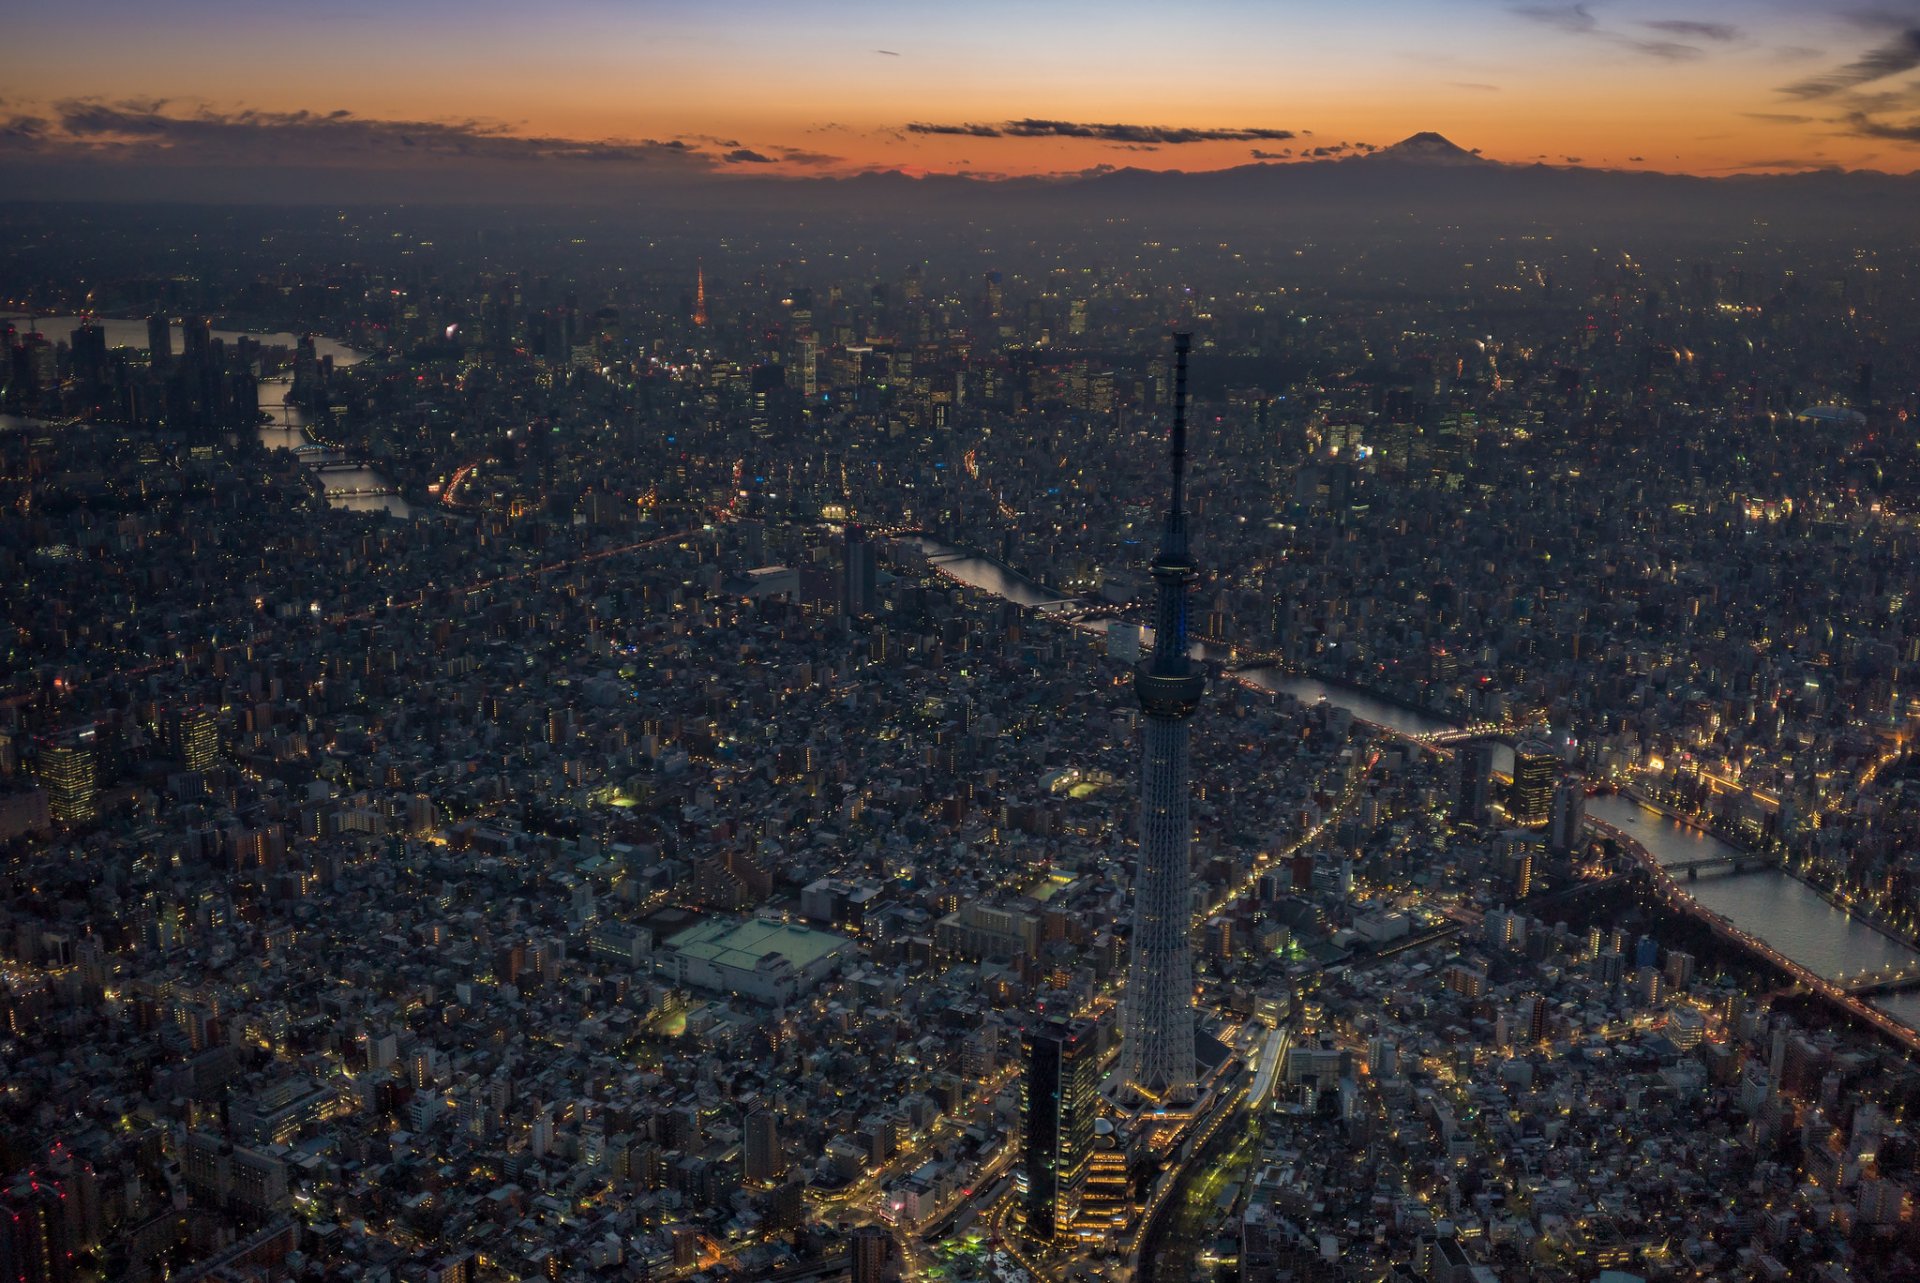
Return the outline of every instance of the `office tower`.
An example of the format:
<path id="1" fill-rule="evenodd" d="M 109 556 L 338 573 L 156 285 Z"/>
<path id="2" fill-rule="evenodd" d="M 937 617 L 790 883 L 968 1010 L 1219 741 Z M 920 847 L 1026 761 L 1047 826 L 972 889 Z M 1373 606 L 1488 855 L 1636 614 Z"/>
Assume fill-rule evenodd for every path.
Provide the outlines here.
<path id="1" fill-rule="evenodd" d="M 895 1245 L 892 1235 L 883 1227 L 864 1224 L 853 1229 L 848 1238 L 848 1252 L 851 1283 L 883 1283 L 891 1276 Z"/>
<path id="2" fill-rule="evenodd" d="M 1585 781 L 1576 776 L 1570 776 L 1560 781 L 1553 794 L 1548 837 L 1549 849 L 1556 854 L 1569 854 L 1577 850 L 1581 842 L 1586 810 Z"/>
<path id="3" fill-rule="evenodd" d="M 1480 824 L 1486 821 L 1490 813 L 1495 757 L 1494 745 L 1488 742 L 1473 742 L 1462 746 L 1455 756 L 1455 791 L 1453 817 L 1457 822 Z"/>
<path id="4" fill-rule="evenodd" d="M 218 760 L 219 748 L 218 726 L 213 711 L 202 704 L 186 710 L 181 716 L 179 733 L 181 759 L 188 770 L 198 772 L 210 770 Z"/>
<path id="5" fill-rule="evenodd" d="M 203 369 L 210 365 L 212 358 L 212 340 L 210 322 L 205 316 L 182 317 L 181 327 L 182 335 L 182 361 L 192 367 Z"/>
<path id="6" fill-rule="evenodd" d="M 1663 976 L 1669 989 L 1684 989 L 1691 985 L 1695 972 L 1695 960 L 1692 954 L 1682 950 L 1668 950 L 1663 962 Z"/>
<path id="7" fill-rule="evenodd" d="M 108 351 L 104 329 L 90 317 L 71 333 L 72 372 L 83 399 L 83 415 L 92 416 L 105 408 L 107 400 Z"/>
<path id="8" fill-rule="evenodd" d="M 11 1283 L 65 1283 L 77 1277 L 69 1235 L 65 1193 L 47 1177 L 28 1174 L 0 1196 L 0 1277 Z"/>
<path id="9" fill-rule="evenodd" d="M 1547 1041 L 1549 1029 L 1548 1022 L 1550 1009 L 1546 997 L 1539 995 L 1531 995 L 1525 1002 L 1524 1007 L 1527 1017 L 1528 1039 L 1537 1044 Z"/>
<path id="10" fill-rule="evenodd" d="M 1555 785 L 1560 765 L 1558 758 L 1547 744 L 1538 740 L 1524 740 L 1514 749 L 1514 767 L 1509 799 L 1509 813 L 1515 823 L 1523 825 L 1545 825 L 1550 818 Z"/>
<path id="11" fill-rule="evenodd" d="M 1514 892 L 1516 900 L 1525 900 L 1531 893 L 1533 888 L 1534 856 L 1532 848 L 1528 847 L 1520 852 L 1516 858 L 1514 866 Z"/>
<path id="12" fill-rule="evenodd" d="M 743 1124 L 743 1176 L 748 1185 L 769 1186 L 775 1183 L 784 1175 L 785 1167 L 775 1115 L 769 1110 L 761 1109 L 748 1113 Z"/>
<path id="13" fill-rule="evenodd" d="M 163 368 L 169 364 L 172 354 L 172 348 L 169 319 L 163 315 L 150 315 L 147 319 L 148 345 L 150 356 L 150 364 L 155 368 Z"/>
<path id="14" fill-rule="evenodd" d="M 846 529 L 844 555 L 843 611 L 850 618 L 859 618 L 873 613 L 876 593 L 876 572 L 873 547 L 863 527 L 850 524 Z"/>
<path id="15" fill-rule="evenodd" d="M 1069 1022 L 1054 1020 L 1029 1030 L 1024 1040 L 1025 1074 L 1023 1085 L 1025 1206 L 1028 1234 L 1045 1240 L 1068 1231 L 1078 1206 L 1091 1154 L 1098 1100 L 1096 1026 L 1088 1020 Z"/>
<path id="16" fill-rule="evenodd" d="M 1192 964 L 1190 940 L 1189 722 L 1203 693 L 1204 677 L 1193 669 L 1187 643 L 1188 590 L 1196 574 L 1189 557 L 1183 490 L 1186 447 L 1186 379 L 1190 334 L 1175 334 L 1176 362 L 1174 409 L 1170 454 L 1171 487 L 1160 549 L 1150 569 L 1156 583 L 1155 640 L 1151 657 L 1134 672 L 1134 690 L 1144 713 L 1139 858 L 1135 879 L 1132 954 L 1125 1004 L 1126 1084 L 1149 1099 L 1166 1102 L 1190 1096 L 1196 1083 Z"/>
<path id="17" fill-rule="evenodd" d="M 47 748 L 41 755 L 39 778 L 47 793 L 49 813 L 57 822 L 76 825 L 89 822 L 97 817 L 95 794 L 96 781 L 94 755 L 90 747 L 74 744 L 59 744 Z"/>

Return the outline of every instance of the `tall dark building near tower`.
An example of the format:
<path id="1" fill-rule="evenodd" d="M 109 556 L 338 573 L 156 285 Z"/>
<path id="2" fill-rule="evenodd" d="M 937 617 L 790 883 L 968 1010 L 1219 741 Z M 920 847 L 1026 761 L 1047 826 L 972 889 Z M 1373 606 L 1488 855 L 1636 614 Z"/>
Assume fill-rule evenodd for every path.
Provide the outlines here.
<path id="1" fill-rule="evenodd" d="M 1023 1167 L 1027 1230 L 1034 1238 L 1046 1239 L 1068 1232 L 1077 1210 L 1093 1148 L 1094 1126 L 1099 1102 L 1097 1072 L 1097 1028 L 1091 1021 L 1048 1021 L 1031 1030 L 1025 1038 L 1024 1125 Z"/>
<path id="2" fill-rule="evenodd" d="M 850 618 L 859 618 L 873 613 L 877 588 L 877 579 L 873 547 L 864 528 L 850 523 L 846 529 L 844 553 L 843 611 Z"/>
<path id="3" fill-rule="evenodd" d="M 1186 449 L 1186 381 L 1190 334 L 1176 333 L 1174 415 L 1170 446 L 1171 488 L 1160 547 L 1150 569 L 1156 585 L 1153 653 L 1135 670 L 1134 689 L 1144 714 L 1139 859 L 1134 884 L 1132 951 L 1125 1005 L 1125 1085 L 1153 1101 L 1189 1098 L 1197 1082 L 1190 924 L 1189 723 L 1203 693 L 1204 681 L 1188 654 L 1188 593 L 1196 572 L 1190 561 L 1183 490 Z"/>

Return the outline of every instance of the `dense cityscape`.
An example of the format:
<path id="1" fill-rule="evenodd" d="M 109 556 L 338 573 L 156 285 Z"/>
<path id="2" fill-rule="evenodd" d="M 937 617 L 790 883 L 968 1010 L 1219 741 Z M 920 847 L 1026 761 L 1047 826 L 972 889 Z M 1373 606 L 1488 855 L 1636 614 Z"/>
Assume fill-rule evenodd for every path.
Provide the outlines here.
<path id="1" fill-rule="evenodd" d="M 394 207 L 143 210 L 26 204 L 0 208 L 0 585 L 7 623 L 0 730 L 0 1277 L 82 1281 L 1225 1283 L 1920 1279 L 1920 852 L 1920 604 L 1909 599 L 1920 558 L 1920 250 L 1868 228 L 1330 225 L 1246 233 L 1118 218 L 1038 232 L 958 222 L 503 218 Z M 1453 144 L 1423 135 L 1354 164 L 1455 164 Z"/>

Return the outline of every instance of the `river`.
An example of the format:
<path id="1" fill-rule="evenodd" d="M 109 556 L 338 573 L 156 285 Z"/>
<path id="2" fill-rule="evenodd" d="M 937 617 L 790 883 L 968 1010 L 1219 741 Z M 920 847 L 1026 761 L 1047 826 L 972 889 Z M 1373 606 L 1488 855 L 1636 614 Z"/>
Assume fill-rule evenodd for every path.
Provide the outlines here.
<path id="1" fill-rule="evenodd" d="M 1742 874 L 1708 874 L 1684 887 L 1698 903 L 1726 918 L 1818 974 L 1831 977 L 1912 962 L 1920 954 L 1838 910 L 1805 884 L 1780 871 L 1765 870 Z M 1412 737 L 1457 729 L 1452 723 L 1378 698 L 1352 688 L 1271 669 L 1251 669 L 1242 676 L 1261 687 L 1291 695 L 1309 704 L 1325 700 L 1349 710 L 1355 717 Z M 1662 865 L 1728 853 L 1733 849 L 1719 838 L 1687 826 L 1621 795 L 1589 798 L 1588 815 L 1612 824 L 1642 843 Z M 935 567 L 966 583 L 1026 606 L 1060 602 L 1063 598 L 988 559 L 934 539 L 919 540 Z M 1920 1026 L 1920 991 L 1877 998 L 1874 1004 L 1910 1026 Z M 1499 745 L 1500 769 L 1511 770 L 1511 749 Z"/>
<path id="2" fill-rule="evenodd" d="M 1684 885 L 1688 894 L 1707 909 L 1720 914 L 1819 975 L 1832 978 L 1912 962 L 1920 954 L 1834 907 L 1810 887 L 1781 871 L 1765 870 L 1741 874 L 1709 874 Z M 1613 825 L 1644 845 L 1661 864 L 1671 864 L 1728 854 L 1735 849 L 1723 841 L 1619 795 L 1590 797 L 1587 814 Z M 1357 717 L 1411 736 L 1455 729 L 1451 724 L 1342 686 L 1260 669 L 1246 675 L 1267 688 L 1284 691 L 1310 703 L 1325 699 L 1348 709 Z M 1874 1000 L 1876 1005 L 1910 1026 L 1920 1019 L 1920 993 L 1904 993 Z"/>
<path id="3" fill-rule="evenodd" d="M 934 538 L 922 536 L 913 539 L 934 567 L 958 580 L 1023 606 L 1034 607 L 1053 605 L 1069 600 L 981 555 Z"/>
<path id="4" fill-rule="evenodd" d="M 382 510 L 401 517 L 411 516 L 414 510 L 401 496 L 346 493 L 390 488 L 390 482 L 370 468 L 329 470 L 317 473 L 334 507 L 365 511 Z M 305 430 L 310 421 L 302 409 L 284 404 L 291 387 L 289 379 L 261 379 L 258 386 L 259 407 L 271 419 L 258 430 L 258 439 L 269 447 L 295 449 L 313 444 Z M 148 337 L 145 319 L 96 318 L 96 322 L 105 330 L 108 348 L 148 349 Z M 53 342 L 71 342 L 71 333 L 82 324 L 79 316 L 34 316 L 32 326 Z M 230 343 L 245 335 L 267 346 L 296 347 L 300 336 L 289 332 L 266 333 L 214 329 L 213 336 Z M 351 366 L 366 355 L 324 336 L 315 336 L 315 350 L 321 357 L 331 356 L 336 366 Z M 173 354 L 181 353 L 183 339 L 177 323 L 170 328 Z M 21 426 L 26 422 L 15 417 L 0 415 L 0 430 Z M 24 325 L 28 318 L 22 314 L 0 315 L 0 325 L 10 321 Z M 310 463 L 324 462 L 326 456 L 315 456 Z"/>

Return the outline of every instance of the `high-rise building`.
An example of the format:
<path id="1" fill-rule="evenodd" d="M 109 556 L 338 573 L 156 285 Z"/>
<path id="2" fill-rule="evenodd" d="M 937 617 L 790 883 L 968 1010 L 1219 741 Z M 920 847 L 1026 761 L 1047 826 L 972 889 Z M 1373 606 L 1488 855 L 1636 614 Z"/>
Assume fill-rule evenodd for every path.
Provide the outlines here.
<path id="1" fill-rule="evenodd" d="M 859 618 L 873 613 L 877 589 L 877 577 L 873 547 L 864 528 L 851 523 L 846 529 L 844 555 L 843 611 L 850 618 Z"/>
<path id="2" fill-rule="evenodd" d="M 1494 745 L 1484 741 L 1474 741 L 1460 747 L 1455 756 L 1455 789 L 1453 817 L 1457 822 L 1484 824 L 1490 813 L 1495 757 Z"/>
<path id="3" fill-rule="evenodd" d="M 209 771 L 218 760 L 219 751 L 218 727 L 214 712 L 204 705 L 199 705 L 182 712 L 179 729 L 181 758 L 188 770 L 198 772 Z"/>
<path id="4" fill-rule="evenodd" d="M 1548 745 L 1540 740 L 1523 740 L 1514 749 L 1514 765 L 1509 800 L 1509 812 L 1515 823 L 1523 825 L 1545 825 L 1550 819 L 1555 786 L 1561 762 Z"/>
<path id="5" fill-rule="evenodd" d="M 775 1115 L 770 1110 L 762 1109 L 747 1114 L 743 1123 L 743 1177 L 748 1184 L 762 1187 L 774 1185 L 786 1171 Z"/>
<path id="6" fill-rule="evenodd" d="M 155 314 L 147 317 L 148 345 L 151 365 L 156 368 L 163 368 L 170 362 L 172 354 L 171 329 L 167 316 Z"/>
<path id="7" fill-rule="evenodd" d="M 51 745 L 40 754 L 39 778 L 47 794 L 49 814 L 57 822 L 76 825 L 97 819 L 95 758 L 91 747 L 73 743 Z"/>
<path id="8" fill-rule="evenodd" d="M 1556 854 L 1564 855 L 1574 852 L 1580 846 L 1586 811 L 1585 781 L 1576 776 L 1569 776 L 1559 782 L 1553 793 L 1548 836 L 1548 848 Z"/>
<path id="9" fill-rule="evenodd" d="M 852 1283 L 885 1283 L 892 1275 L 896 1246 L 892 1236 L 883 1226 L 863 1225 L 853 1229 L 848 1238 L 849 1268 Z"/>
<path id="10" fill-rule="evenodd" d="M 1190 1096 L 1197 1082 L 1190 927 L 1189 722 L 1203 694 L 1204 676 L 1194 670 L 1188 651 L 1188 592 L 1196 573 L 1190 561 L 1183 491 L 1186 450 L 1186 379 L 1190 334 L 1175 334 L 1176 370 L 1170 457 L 1171 486 L 1160 548 L 1150 570 L 1156 583 L 1155 640 L 1152 656 L 1134 671 L 1134 690 L 1144 713 L 1139 858 L 1134 883 L 1132 952 L 1124 1014 L 1127 1087 L 1151 1100 L 1168 1101 Z"/>
<path id="11" fill-rule="evenodd" d="M 0 1277 L 11 1283 L 69 1283 L 76 1275 L 63 1192 L 48 1178 L 28 1174 L 0 1195 Z"/>
<path id="12" fill-rule="evenodd" d="M 1527 1018 L 1528 1039 L 1537 1044 L 1547 1041 L 1549 1032 L 1549 1021 L 1550 1009 L 1547 999 L 1540 995 L 1531 995 L 1525 1000 L 1524 1007 Z"/>
<path id="13" fill-rule="evenodd" d="M 1044 1240 L 1069 1231 L 1079 1204 L 1092 1151 L 1099 1102 L 1097 1072 L 1098 1047 L 1097 1028 L 1091 1021 L 1055 1021 L 1044 1022 L 1029 1030 L 1024 1040 L 1023 1120 L 1025 1132 L 1023 1164 L 1027 1233 Z"/>
<path id="14" fill-rule="evenodd" d="M 202 316 L 184 316 L 181 321 L 182 343 L 182 361 L 190 367 L 204 370 L 212 363 L 213 343 L 209 318 Z"/>

